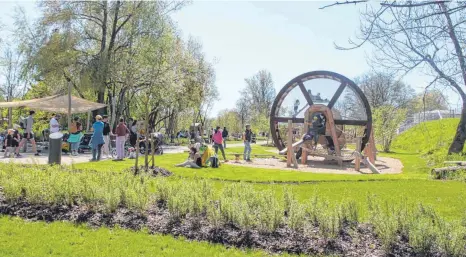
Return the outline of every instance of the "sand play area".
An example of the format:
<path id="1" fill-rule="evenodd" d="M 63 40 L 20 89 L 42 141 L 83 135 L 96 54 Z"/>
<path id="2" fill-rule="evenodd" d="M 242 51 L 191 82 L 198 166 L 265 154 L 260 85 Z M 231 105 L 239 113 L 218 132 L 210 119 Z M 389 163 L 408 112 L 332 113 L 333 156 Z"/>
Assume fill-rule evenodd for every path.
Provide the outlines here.
<path id="1" fill-rule="evenodd" d="M 308 156 L 308 164 L 301 164 L 301 160 L 298 160 L 298 169 L 288 168 L 285 160 L 274 158 L 256 158 L 251 162 L 240 161 L 238 162 L 232 161 L 226 164 L 233 165 L 238 165 L 250 167 L 261 168 L 277 169 L 295 171 L 318 173 L 343 174 L 373 174 L 370 169 L 361 163 L 360 171 L 355 171 L 354 166 L 354 162 L 343 162 L 343 167 L 340 167 L 336 161 L 324 161 L 324 158 L 320 157 L 314 157 Z M 375 165 L 381 174 L 398 174 L 402 172 L 403 165 L 400 160 L 392 158 L 378 156 Z"/>

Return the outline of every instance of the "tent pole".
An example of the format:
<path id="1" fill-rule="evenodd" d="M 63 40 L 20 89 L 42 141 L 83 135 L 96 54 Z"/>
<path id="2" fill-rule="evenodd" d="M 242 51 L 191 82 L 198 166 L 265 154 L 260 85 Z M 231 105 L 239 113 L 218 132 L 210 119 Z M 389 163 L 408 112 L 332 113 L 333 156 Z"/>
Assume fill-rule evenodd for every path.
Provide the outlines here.
<path id="1" fill-rule="evenodd" d="M 72 121 L 71 112 L 71 107 L 72 105 L 71 100 L 72 102 L 71 95 L 71 81 L 68 80 L 68 131 L 70 130 L 71 126 L 71 119 Z"/>
<path id="2" fill-rule="evenodd" d="M 89 132 L 90 126 L 90 119 L 91 113 L 89 110 L 87 117 L 87 127 L 86 132 Z"/>

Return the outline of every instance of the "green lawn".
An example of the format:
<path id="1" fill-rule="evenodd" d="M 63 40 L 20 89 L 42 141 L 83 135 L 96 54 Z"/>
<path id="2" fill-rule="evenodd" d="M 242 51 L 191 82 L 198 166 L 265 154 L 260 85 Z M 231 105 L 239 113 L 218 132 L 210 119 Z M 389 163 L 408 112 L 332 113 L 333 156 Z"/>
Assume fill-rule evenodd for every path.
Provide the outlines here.
<path id="1" fill-rule="evenodd" d="M 175 173 L 175 175 L 187 178 L 211 178 L 216 180 L 216 187 L 220 189 L 228 182 L 245 181 L 254 182 L 255 187 L 259 189 L 273 189 L 280 194 L 285 186 L 290 186 L 302 202 L 315 196 L 327 199 L 332 203 L 338 203 L 344 200 L 351 199 L 356 200 L 360 205 L 365 205 L 368 195 L 375 194 L 380 198 L 393 203 L 399 201 L 402 197 L 413 203 L 419 202 L 433 206 L 440 214 L 451 220 L 458 220 L 463 218 L 466 209 L 462 200 L 466 198 L 466 184 L 454 181 L 437 181 L 429 179 L 429 170 L 425 160 L 416 153 L 411 154 L 403 151 L 391 153 L 382 153 L 378 155 L 401 159 L 404 166 L 403 173 L 394 175 L 373 174 L 357 175 L 322 174 L 294 171 L 287 171 L 276 169 L 261 169 L 229 165 L 222 165 L 219 169 L 205 168 L 199 170 L 173 166 L 186 158 L 186 154 L 168 154 L 161 156 L 156 156 L 156 164 L 163 167 Z M 109 171 L 109 160 L 98 163 L 77 164 L 76 168 L 86 168 Z M 121 170 L 133 165 L 134 160 L 128 160 L 124 162 L 111 162 L 111 170 Z M 254 145 L 253 152 L 259 154 L 274 154 L 269 152 L 272 148 Z M 229 148 L 226 153 L 236 153 L 242 151 L 242 148 Z M 366 216 L 365 208 L 361 208 L 361 215 Z M 283 182 L 287 182 L 284 186 Z"/>
<path id="2" fill-rule="evenodd" d="M 363 174 L 359 175 L 325 174 L 294 171 L 275 169 L 260 169 L 256 168 L 225 164 L 217 169 L 209 168 L 193 169 L 182 167 L 174 167 L 175 164 L 183 162 L 187 157 L 187 153 L 179 154 L 167 154 L 160 156 L 156 156 L 156 164 L 169 170 L 182 177 L 199 177 L 233 181 L 273 182 L 301 182 L 324 181 L 358 181 L 377 180 L 424 179 L 428 179 L 428 170 L 424 160 L 420 158 L 417 154 L 411 154 L 404 152 L 399 153 L 381 154 L 381 156 L 391 157 L 400 159 L 404 165 L 403 174 Z M 92 169 L 106 171 L 118 171 L 129 167 L 134 164 L 134 160 L 127 160 L 123 162 L 116 162 L 106 161 L 95 163 L 90 163 L 76 164 L 75 167 L 79 169 Z M 262 154 L 279 155 L 269 152 L 274 148 L 253 145 L 253 154 Z M 228 148 L 226 152 L 228 160 L 235 159 L 230 153 L 241 153 L 244 148 Z M 143 160 L 141 159 L 141 165 Z"/>
<path id="3" fill-rule="evenodd" d="M 116 228 L 112 229 L 102 228 L 96 230 L 63 222 L 46 223 L 42 222 L 28 222 L 17 218 L 5 217 L 0 217 L 0 256 L 4 257 L 11 256 L 17 257 L 22 256 L 105 256 L 115 257 L 120 256 L 266 256 L 265 252 L 255 251 L 244 251 L 225 247 L 204 242 L 193 242 L 182 239 L 176 239 L 170 236 L 150 235 L 145 231 L 135 232 Z"/>
<path id="4" fill-rule="evenodd" d="M 466 213 L 464 202 L 466 198 L 466 183 L 457 181 L 439 181 L 429 179 L 430 165 L 437 165 L 446 158 L 439 158 L 445 154 L 450 136 L 444 136 L 442 132 L 454 133 L 456 119 L 447 120 L 441 125 L 435 122 L 420 125 L 400 135 L 394 142 L 395 150 L 391 153 L 382 153 L 378 155 L 400 159 L 404 165 L 403 173 L 395 175 L 374 174 L 362 175 L 322 174 L 274 169 L 260 169 L 223 164 L 219 169 L 205 168 L 198 170 L 173 166 L 187 159 L 187 153 L 156 156 L 156 164 L 173 172 L 175 176 L 187 179 L 202 178 L 214 179 L 214 186 L 220 191 L 226 185 L 240 181 L 252 183 L 255 189 L 263 190 L 272 189 L 281 197 L 285 188 L 291 188 L 300 201 L 307 201 L 315 196 L 328 200 L 333 205 L 351 199 L 363 208 L 359 209 L 363 219 L 367 219 L 367 196 L 374 195 L 390 204 L 397 204 L 403 199 L 411 203 L 420 203 L 431 206 L 445 219 L 457 221 L 463 219 Z M 45 224 L 41 223 L 27 223 L 17 220 L 2 218 L 0 222 L 0 245 L 7 245 L 0 249 L 0 256 L 36 256 L 47 255 L 51 248 L 54 255 L 92 256 L 115 256 L 115 251 L 125 257 L 134 253 L 138 256 L 162 256 L 167 255 L 214 256 L 241 255 L 246 253 L 204 243 L 194 243 L 162 236 L 151 236 L 143 232 L 133 232 L 116 229 L 112 230 L 105 229 L 93 230 L 64 223 Z M 134 165 L 134 160 L 127 160 L 123 162 L 104 161 L 96 163 L 75 164 L 75 168 L 84 170 L 89 169 L 101 172 L 114 172 L 117 177 L 119 172 Z M 271 154 L 275 148 L 253 145 L 253 154 Z M 243 147 L 227 148 L 227 158 L 234 160 L 232 153 L 242 153 Z M 246 254 L 263 255 L 259 251 Z M 126 242 L 138 242 L 133 247 Z M 426 131 L 430 133 L 426 137 L 421 134 Z M 21 235 L 27 232 L 32 236 Z"/>

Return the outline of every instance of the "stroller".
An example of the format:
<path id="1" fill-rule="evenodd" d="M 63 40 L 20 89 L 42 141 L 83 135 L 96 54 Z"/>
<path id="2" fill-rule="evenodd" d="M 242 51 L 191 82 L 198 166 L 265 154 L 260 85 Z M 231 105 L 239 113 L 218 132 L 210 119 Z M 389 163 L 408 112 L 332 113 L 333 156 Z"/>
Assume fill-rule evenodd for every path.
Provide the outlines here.
<path id="1" fill-rule="evenodd" d="M 157 133 L 153 133 L 155 152 L 155 154 L 163 155 L 163 150 L 162 146 L 163 142 L 163 134 L 161 133 L 155 132 Z M 139 144 L 140 153 L 143 154 L 145 154 L 146 148 L 146 140 L 143 136 L 139 139 L 141 140 Z M 152 148 L 152 142 L 149 141 L 148 146 L 148 153 L 151 154 Z"/>
<path id="2" fill-rule="evenodd" d="M 91 149 L 90 142 L 92 137 L 92 133 L 86 133 L 82 136 L 78 150 L 79 153 L 84 153 L 86 151 L 91 151 Z"/>
<path id="3" fill-rule="evenodd" d="M 66 133 L 63 135 L 62 148 L 62 152 L 66 154 L 68 154 L 70 151 L 70 145 L 68 141 L 69 136 L 70 135 Z"/>

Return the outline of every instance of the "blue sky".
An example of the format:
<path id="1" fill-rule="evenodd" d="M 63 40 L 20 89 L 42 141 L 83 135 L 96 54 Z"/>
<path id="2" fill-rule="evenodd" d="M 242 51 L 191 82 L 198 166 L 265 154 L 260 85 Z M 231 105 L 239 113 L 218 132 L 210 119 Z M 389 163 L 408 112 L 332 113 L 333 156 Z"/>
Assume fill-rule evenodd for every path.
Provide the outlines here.
<path id="1" fill-rule="evenodd" d="M 318 8 L 333 2 L 315 1 L 256 1 L 252 2 L 240 1 L 195 1 L 191 4 L 172 16 L 186 37 L 191 35 L 199 39 L 203 44 L 206 55 L 212 60 L 216 58 L 217 85 L 220 92 L 220 100 L 214 106 L 212 116 L 222 109 L 234 107 L 236 101 L 239 97 L 238 91 L 245 86 L 244 79 L 253 75 L 262 68 L 270 71 L 274 80 L 277 93 L 289 80 L 303 73 L 314 70 L 330 70 L 346 76 L 352 79 L 371 69 L 366 61 L 366 56 L 371 54 L 372 49 L 369 44 L 361 49 L 347 51 L 335 50 L 334 42 L 344 46 L 349 37 L 354 37 L 359 27 L 359 8 L 365 8 L 365 4 L 355 5 L 336 6 L 322 10 Z M 418 91 L 422 91 L 425 86 L 430 82 L 430 78 L 420 75 L 416 71 L 403 79 Z M 454 108 L 459 102 L 455 93 L 449 93 L 449 99 Z"/>
<path id="2" fill-rule="evenodd" d="M 335 50 L 333 43 L 345 44 L 349 37 L 354 37 L 359 27 L 359 9 L 364 8 L 364 4 L 340 6 L 319 10 L 321 6 L 334 2 L 312 1 L 255 1 L 251 2 L 241 1 L 195 1 L 172 15 L 184 37 L 193 36 L 202 42 L 207 58 L 216 61 L 217 85 L 221 96 L 210 113 L 212 117 L 220 110 L 234 107 L 239 95 L 238 91 L 246 86 L 244 80 L 263 68 L 271 72 L 277 93 L 289 80 L 303 73 L 314 70 L 330 70 L 346 76 L 352 79 L 371 69 L 366 62 L 366 55 L 370 55 L 372 48 L 368 45 L 361 49 L 347 51 Z M 6 25 L 11 24 L 10 14 L 14 6 L 18 4 L 26 7 L 27 13 L 33 16 L 37 15 L 33 2 L 21 1 L 19 2 L 0 2 L 0 21 Z M 419 92 L 429 83 L 430 79 L 413 73 L 403 79 Z M 449 92 L 449 100 L 454 108 L 459 103 L 456 94 Z"/>

